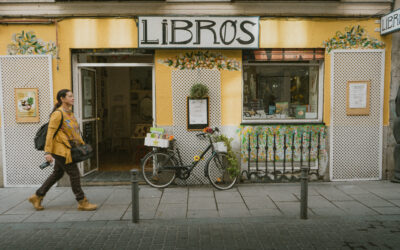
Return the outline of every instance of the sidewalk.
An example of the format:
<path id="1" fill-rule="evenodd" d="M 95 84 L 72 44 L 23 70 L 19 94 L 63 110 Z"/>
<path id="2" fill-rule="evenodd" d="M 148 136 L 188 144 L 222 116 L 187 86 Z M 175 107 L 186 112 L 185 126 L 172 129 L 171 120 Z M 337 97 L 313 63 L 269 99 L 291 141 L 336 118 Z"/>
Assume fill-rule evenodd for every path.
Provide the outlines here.
<path id="1" fill-rule="evenodd" d="M 237 185 L 229 191 L 218 191 L 207 185 L 199 187 L 172 187 L 162 190 L 155 189 L 145 185 L 140 185 L 140 216 L 141 220 L 156 219 L 182 219 L 232 217 L 248 217 L 269 216 L 287 218 L 299 217 L 300 203 L 300 183 L 286 183 L 284 184 L 253 184 Z M 45 211 L 35 211 L 27 200 L 30 195 L 34 193 L 35 188 L 0 188 L 0 223 L 21 222 L 53 222 L 123 220 L 131 220 L 131 191 L 130 186 L 104 186 L 102 187 L 84 187 L 84 191 L 91 202 L 98 204 L 99 210 L 91 212 L 85 212 L 77 211 L 74 197 L 70 188 L 66 187 L 53 187 L 45 198 L 43 203 Z M 396 215 L 400 216 L 400 185 L 386 181 L 368 181 L 370 182 L 314 183 L 309 183 L 309 218 L 340 216 L 353 216 Z"/>

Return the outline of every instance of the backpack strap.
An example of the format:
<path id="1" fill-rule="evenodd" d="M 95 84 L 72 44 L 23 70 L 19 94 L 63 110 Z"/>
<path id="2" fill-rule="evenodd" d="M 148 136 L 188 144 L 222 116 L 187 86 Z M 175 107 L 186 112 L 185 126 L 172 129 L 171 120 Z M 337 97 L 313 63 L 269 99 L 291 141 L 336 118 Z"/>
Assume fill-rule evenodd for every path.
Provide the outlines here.
<path id="1" fill-rule="evenodd" d="M 58 132 L 61 128 L 63 123 L 63 115 L 62 111 L 58 110 L 57 111 L 61 112 L 61 117 L 62 115 L 61 119 L 62 117 L 60 124 L 55 133 L 53 137 L 53 139 L 54 139 Z"/>

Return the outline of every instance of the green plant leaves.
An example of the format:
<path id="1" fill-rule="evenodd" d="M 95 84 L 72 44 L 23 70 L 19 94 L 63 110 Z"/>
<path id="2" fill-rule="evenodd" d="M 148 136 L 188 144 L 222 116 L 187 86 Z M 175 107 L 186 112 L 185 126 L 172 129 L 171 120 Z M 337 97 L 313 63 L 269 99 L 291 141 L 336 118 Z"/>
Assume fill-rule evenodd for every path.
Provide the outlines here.
<path id="1" fill-rule="evenodd" d="M 203 98 L 208 96 L 208 87 L 205 85 L 201 83 L 197 83 L 192 86 L 190 90 L 190 98 L 198 99 Z"/>
<path id="2" fill-rule="evenodd" d="M 380 48 L 384 48 L 385 44 L 381 41 L 374 38 L 369 37 L 366 33 L 364 28 L 359 25 L 355 26 L 350 26 L 345 28 L 345 32 L 344 34 L 340 31 L 335 32 L 335 36 L 328 40 L 323 42 L 323 44 L 327 49 L 328 53 L 330 53 L 332 49 L 342 49 L 361 48 L 365 48 L 363 49 L 370 48 L 375 49 Z"/>
<path id="3" fill-rule="evenodd" d="M 224 143 L 227 148 L 227 157 L 229 162 L 229 166 L 228 171 L 232 178 L 233 177 L 238 176 L 240 173 L 240 169 L 238 161 L 236 155 L 233 150 L 231 144 L 231 143 L 233 140 L 233 138 L 229 138 L 222 134 L 214 136 L 213 137 L 214 142 L 224 142 Z"/>
<path id="4" fill-rule="evenodd" d="M 22 29 L 21 33 L 13 34 L 12 38 L 12 42 L 7 47 L 7 51 L 9 55 L 13 55 L 36 54 L 52 54 L 55 58 L 57 51 L 57 47 L 54 42 L 45 42 L 37 38 L 34 31 L 30 31 L 26 32 Z"/>
<path id="5" fill-rule="evenodd" d="M 187 52 L 182 55 L 171 58 L 163 59 L 163 63 L 171 67 L 182 70 L 187 69 L 191 70 L 203 68 L 208 69 L 228 70 L 233 71 L 239 71 L 241 67 L 240 62 L 234 59 L 229 59 L 219 53 L 211 53 L 208 51 L 200 51 L 196 52 Z"/>

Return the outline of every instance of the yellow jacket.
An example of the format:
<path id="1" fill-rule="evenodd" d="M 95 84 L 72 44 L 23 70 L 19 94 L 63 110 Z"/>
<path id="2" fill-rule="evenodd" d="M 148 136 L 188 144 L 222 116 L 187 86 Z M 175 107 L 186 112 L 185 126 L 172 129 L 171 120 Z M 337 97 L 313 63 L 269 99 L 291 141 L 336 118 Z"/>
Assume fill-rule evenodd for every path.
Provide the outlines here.
<path id="1" fill-rule="evenodd" d="M 68 164 L 72 162 L 71 152 L 70 150 L 71 146 L 69 140 L 73 136 L 69 134 L 69 130 L 65 129 L 68 125 L 68 117 L 72 117 L 75 123 L 76 120 L 72 113 L 68 114 L 61 107 L 54 111 L 51 115 L 47 132 L 45 148 L 45 152 L 61 156 L 66 159 L 65 164 Z M 62 118 L 63 114 L 63 125 L 57 133 L 54 138 L 54 135 L 58 128 Z M 80 135 L 79 135 L 77 139 L 80 144 L 85 144 Z"/>

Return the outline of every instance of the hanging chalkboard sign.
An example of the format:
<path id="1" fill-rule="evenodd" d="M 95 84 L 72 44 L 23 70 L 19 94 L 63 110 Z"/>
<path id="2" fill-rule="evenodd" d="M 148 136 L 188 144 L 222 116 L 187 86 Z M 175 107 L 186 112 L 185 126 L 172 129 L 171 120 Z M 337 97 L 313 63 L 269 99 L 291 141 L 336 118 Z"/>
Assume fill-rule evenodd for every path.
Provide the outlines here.
<path id="1" fill-rule="evenodd" d="M 187 100 L 187 129 L 190 130 L 201 130 L 209 126 L 209 99 L 208 97 L 199 99 L 192 99 L 188 97 Z"/>

